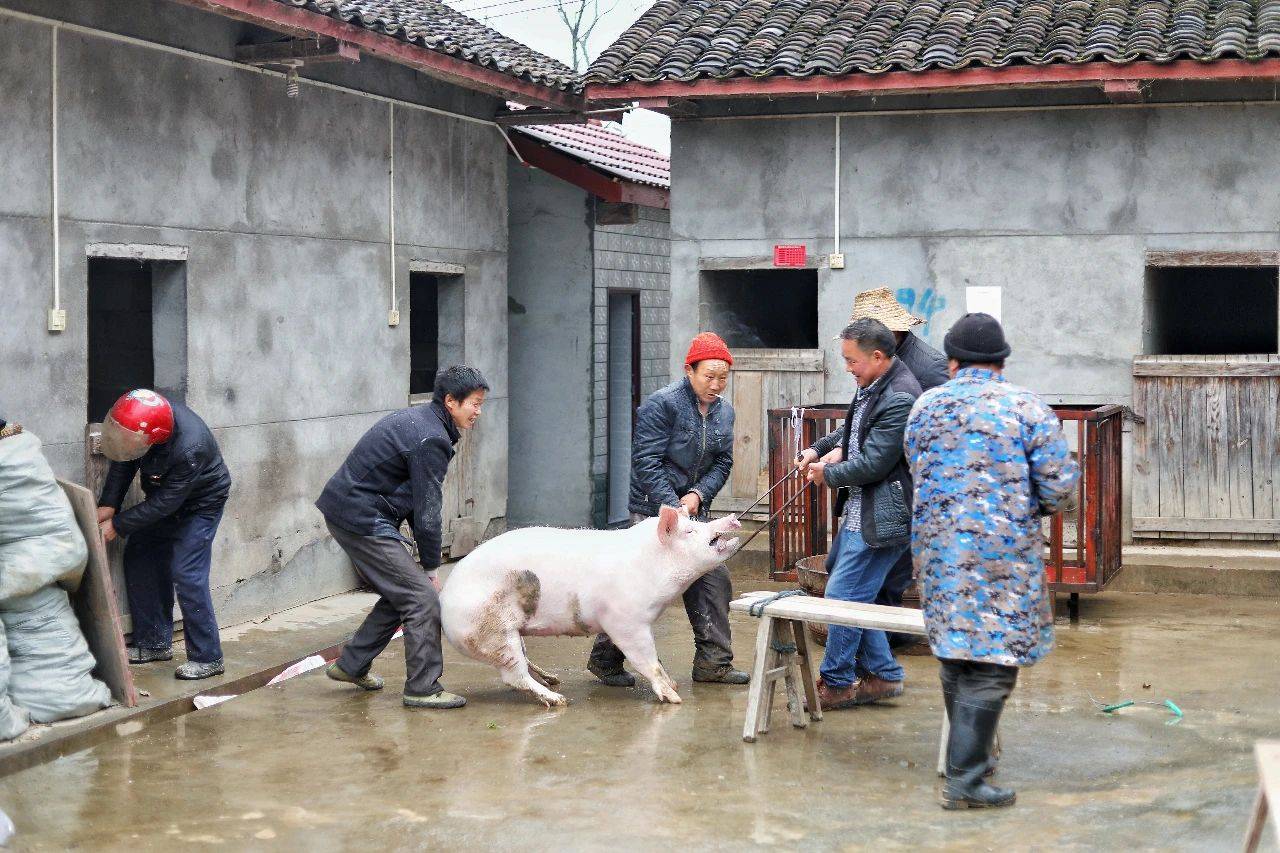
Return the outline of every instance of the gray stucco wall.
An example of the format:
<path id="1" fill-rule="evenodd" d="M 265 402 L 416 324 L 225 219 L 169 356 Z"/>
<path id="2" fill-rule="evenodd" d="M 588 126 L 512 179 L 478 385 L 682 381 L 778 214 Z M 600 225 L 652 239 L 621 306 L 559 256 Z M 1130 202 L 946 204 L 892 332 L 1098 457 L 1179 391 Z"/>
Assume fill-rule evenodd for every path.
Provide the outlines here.
<path id="1" fill-rule="evenodd" d="M 856 292 L 881 285 L 905 292 L 931 321 L 923 334 L 933 345 L 964 311 L 968 285 L 997 285 L 1003 287 L 1003 318 L 1014 351 L 1008 375 L 1053 400 L 1127 403 L 1131 395 L 1131 358 L 1142 350 L 1144 257 L 1149 250 L 1274 250 L 1280 247 L 1280 197 L 1265 190 L 1280 178 L 1280 162 L 1266 153 L 1280 129 L 1280 105 L 1259 105 L 1055 110 L 991 113 L 845 116 L 841 121 L 841 243 L 846 270 L 819 269 L 819 341 L 830 341 L 847 319 Z M 764 257 L 777 242 L 805 242 L 811 259 L 833 251 L 835 117 L 676 121 L 673 126 L 672 263 L 672 336 L 681 340 L 697 331 L 700 257 Z M 845 399 L 853 388 L 832 347 L 827 347 L 828 398 Z M 671 369 L 678 368 L 679 352 L 671 350 Z"/>
<path id="2" fill-rule="evenodd" d="M 640 299 L 641 391 L 645 396 L 668 382 L 670 218 L 666 210 L 640 207 L 636 224 L 597 225 L 593 200 L 581 188 L 512 161 L 508 169 L 510 192 L 510 244 L 509 265 L 512 404 L 509 519 L 513 525 L 604 526 L 608 478 L 608 302 L 610 293 L 636 293 Z"/>
<path id="3" fill-rule="evenodd" d="M 303 85 L 301 98 L 287 99 L 282 81 L 246 70 L 66 30 L 58 36 L 60 273 L 68 330 L 56 335 L 44 330 L 52 295 L 50 204 L 50 27 L 0 16 L 0 111 L 6 115 L 0 140 L 6 191 L 0 195 L 0 281 L 6 282 L 6 334 L 0 337 L 0 403 L 6 416 L 38 433 L 59 476 L 82 482 L 86 382 L 86 245 L 95 242 L 187 246 L 188 402 L 214 429 L 236 484 L 215 547 L 212 586 L 220 622 L 229 624 L 352 587 L 351 568 L 326 534 L 312 502 L 362 431 L 384 414 L 406 405 L 408 386 L 408 270 L 413 259 L 466 265 L 465 355 L 494 385 L 475 436 L 467 496 L 480 529 L 506 515 L 507 369 L 506 310 L 506 148 L 494 128 L 403 106 L 395 108 L 396 223 L 399 327 L 389 327 L 389 106 L 385 101 Z M 227 57 L 247 26 L 166 3 L 100 2 L 20 4 L 28 12 L 89 24 L 122 22 L 127 34 Z M 324 70 L 331 79 L 474 114 L 493 110 L 494 102 L 366 57 L 355 67 Z"/>
<path id="4" fill-rule="evenodd" d="M 508 282 L 511 361 L 511 430 L 509 520 L 512 525 L 591 526 L 592 354 L 592 256 L 589 201 L 586 192 L 545 172 L 524 166 L 509 157 L 510 237 Z"/>

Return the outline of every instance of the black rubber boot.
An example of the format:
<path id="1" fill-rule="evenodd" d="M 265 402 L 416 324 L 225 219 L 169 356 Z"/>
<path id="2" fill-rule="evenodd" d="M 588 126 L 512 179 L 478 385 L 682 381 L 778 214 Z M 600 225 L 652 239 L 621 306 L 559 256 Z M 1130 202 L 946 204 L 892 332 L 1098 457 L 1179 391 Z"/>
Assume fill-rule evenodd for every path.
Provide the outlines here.
<path id="1" fill-rule="evenodd" d="M 947 777 L 941 796 L 941 806 L 947 810 L 1011 806 L 1017 800 L 1014 791 L 989 785 L 983 778 L 990 764 L 992 746 L 1004 702 L 983 701 L 957 696 L 953 699 L 947 765 Z"/>
<path id="2" fill-rule="evenodd" d="M 1000 751 L 995 739 L 993 737 L 993 744 L 986 768 L 981 777 L 987 779 L 993 778 L 997 771 Z M 943 682 L 943 698 L 948 720 L 952 719 L 955 697 L 955 691 Z"/>

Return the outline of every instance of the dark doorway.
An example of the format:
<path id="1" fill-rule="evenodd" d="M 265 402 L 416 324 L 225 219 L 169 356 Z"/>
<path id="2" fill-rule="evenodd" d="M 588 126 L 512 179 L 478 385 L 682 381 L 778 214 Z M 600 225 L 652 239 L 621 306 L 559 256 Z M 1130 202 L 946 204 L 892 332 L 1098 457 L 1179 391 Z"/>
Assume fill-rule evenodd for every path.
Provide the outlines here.
<path id="1" fill-rule="evenodd" d="M 122 395 L 135 388 L 152 388 L 155 383 L 153 332 L 152 275 L 148 264 L 130 260 L 90 258 L 88 262 L 88 422 L 101 422 L 114 402 Z"/>
<path id="2" fill-rule="evenodd" d="M 432 393 L 437 371 L 463 362 L 463 349 L 465 306 L 464 275 L 416 271 L 410 273 L 409 285 L 410 387 L 410 402 L 423 402 L 418 397 Z"/>
<path id="3" fill-rule="evenodd" d="M 629 519 L 628 500 L 630 483 L 632 432 L 636 410 L 640 402 L 640 314 L 639 295 L 632 293 L 610 293 L 608 312 L 607 430 L 608 448 L 607 524 L 611 526 L 624 525 Z"/>
<path id="4" fill-rule="evenodd" d="M 410 274 L 410 395 L 431 393 L 439 366 L 439 277 L 433 274 L 417 272 Z"/>
<path id="5" fill-rule="evenodd" d="M 100 423 L 112 404 L 123 394 L 135 388 L 149 388 L 180 402 L 185 401 L 187 374 L 186 270 L 185 262 L 92 257 L 88 259 L 87 311 L 88 363 L 87 421 Z"/>
<path id="6" fill-rule="evenodd" d="M 700 328 L 713 331 L 721 335 L 730 347 L 811 349 L 818 347 L 818 283 L 816 270 L 770 269 L 706 272 L 702 273 Z"/>
<path id="7" fill-rule="evenodd" d="M 1276 267 L 1197 266 L 1193 267 L 1149 267 L 1146 274 L 1147 321 L 1146 350 L 1148 354 L 1193 355 L 1268 354 L 1278 352 L 1278 326 L 1280 322 L 1280 283 Z"/>

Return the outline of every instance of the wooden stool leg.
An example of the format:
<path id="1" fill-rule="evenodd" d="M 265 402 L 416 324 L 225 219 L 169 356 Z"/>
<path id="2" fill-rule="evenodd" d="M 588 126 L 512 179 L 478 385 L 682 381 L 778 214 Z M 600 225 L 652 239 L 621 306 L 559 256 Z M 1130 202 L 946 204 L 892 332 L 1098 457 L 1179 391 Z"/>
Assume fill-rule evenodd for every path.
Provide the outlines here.
<path id="1" fill-rule="evenodd" d="M 761 730 L 759 724 L 765 690 L 764 676 L 771 651 L 771 640 L 774 632 L 773 617 L 762 616 L 757 633 L 756 649 L 751 682 L 748 693 L 746 718 L 742 738 L 747 742 L 754 742 Z"/>
<path id="2" fill-rule="evenodd" d="M 799 683 L 802 677 L 799 671 L 799 637 L 803 634 L 804 628 L 803 623 L 793 620 L 784 620 L 784 629 L 781 633 L 782 642 L 791 642 L 794 649 L 784 655 L 785 676 L 784 682 L 789 715 L 793 726 L 797 728 L 806 728 L 808 723 L 800 693 Z"/>
<path id="3" fill-rule="evenodd" d="M 1255 800 L 1254 807 L 1246 833 L 1243 848 L 1244 853 L 1252 853 L 1257 850 L 1262 835 L 1266 826 L 1269 807 L 1264 787 L 1260 784 Z"/>
<path id="4" fill-rule="evenodd" d="M 808 714 L 811 720 L 821 721 L 823 717 L 817 694 L 817 679 L 816 674 L 819 664 L 813 660 L 811 651 L 813 647 L 808 636 L 806 624 L 802 622 L 794 622 L 794 635 L 800 661 L 800 669 L 803 688 L 808 708 Z"/>
<path id="5" fill-rule="evenodd" d="M 946 777 L 947 744 L 949 740 L 950 724 L 949 719 L 944 706 L 944 714 L 942 723 L 939 748 L 938 752 L 937 771 L 938 777 Z"/>

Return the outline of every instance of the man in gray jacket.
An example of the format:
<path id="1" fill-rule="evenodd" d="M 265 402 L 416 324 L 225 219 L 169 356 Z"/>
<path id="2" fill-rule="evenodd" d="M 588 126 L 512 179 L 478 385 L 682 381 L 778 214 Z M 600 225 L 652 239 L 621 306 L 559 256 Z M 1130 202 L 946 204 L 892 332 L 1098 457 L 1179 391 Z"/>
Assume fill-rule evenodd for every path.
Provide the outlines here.
<path id="1" fill-rule="evenodd" d="M 903 433 L 912 405 L 921 392 L 919 383 L 901 361 L 894 357 L 895 343 L 891 331 L 878 320 L 860 318 L 841 332 L 842 353 L 848 372 L 854 376 L 858 387 L 842 428 L 802 452 L 796 461 L 812 483 L 840 488 L 835 511 L 841 518 L 827 563 L 829 575 L 825 596 L 832 599 L 868 603 L 874 602 L 891 568 L 900 560 L 910 543 L 912 483 L 903 448 Z M 903 691 L 903 671 L 894 658 L 883 631 L 830 626 L 817 694 L 823 710 L 833 710 L 899 696 Z M 830 463 L 817 461 L 839 444 L 843 461 Z"/>
<path id="2" fill-rule="evenodd" d="M 855 299 L 851 321 L 866 318 L 879 320 L 893 333 L 896 343 L 895 358 L 902 362 L 918 381 L 923 392 L 944 384 L 949 378 L 947 358 L 913 333 L 912 327 L 924 325 L 925 321 L 913 315 L 895 299 L 888 287 L 881 288 L 860 292 Z M 911 553 L 909 549 L 891 569 L 874 603 L 889 606 L 902 606 L 904 594 L 913 582 L 914 572 Z M 928 654 L 928 645 L 912 635 L 892 633 L 888 635 L 891 646 L 898 648 L 908 647 L 906 653 Z"/>

